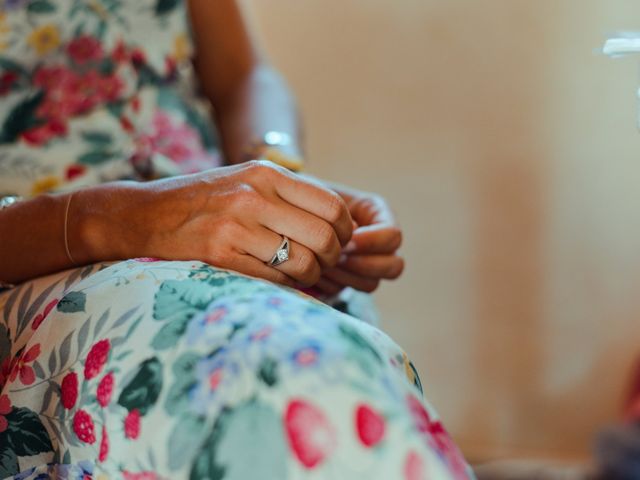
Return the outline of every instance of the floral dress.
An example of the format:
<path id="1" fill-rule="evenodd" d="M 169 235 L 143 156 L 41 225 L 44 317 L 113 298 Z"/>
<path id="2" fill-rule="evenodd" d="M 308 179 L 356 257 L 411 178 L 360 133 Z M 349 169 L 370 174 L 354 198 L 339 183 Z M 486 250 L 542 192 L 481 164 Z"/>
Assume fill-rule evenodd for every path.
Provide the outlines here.
<path id="1" fill-rule="evenodd" d="M 404 352 L 389 337 L 369 323 L 298 292 L 195 261 L 172 262 L 153 259 L 134 259 L 122 262 L 90 265 L 29 281 L 0 293 L 0 478 L 27 480 L 54 478 L 148 480 L 155 479 L 268 480 L 323 479 L 446 480 L 474 477 L 432 408 L 424 401 L 417 373 Z M 218 166 L 214 131 L 207 119 L 207 107 L 197 97 L 189 62 L 192 52 L 185 5 L 178 0 L 5 0 L 0 16 L 0 194 L 36 195 L 124 178 L 146 179 Z M 340 309 L 354 313 L 355 296 Z"/>

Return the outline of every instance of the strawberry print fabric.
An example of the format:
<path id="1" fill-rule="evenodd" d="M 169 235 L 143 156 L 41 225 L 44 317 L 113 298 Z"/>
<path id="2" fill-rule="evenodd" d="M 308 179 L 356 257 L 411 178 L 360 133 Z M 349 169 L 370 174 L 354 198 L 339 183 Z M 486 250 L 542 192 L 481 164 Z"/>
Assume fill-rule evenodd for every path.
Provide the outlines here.
<path id="1" fill-rule="evenodd" d="M 32 281 L 0 294 L 0 478 L 31 480 L 49 478 L 88 479 L 204 479 L 237 480 L 255 478 L 268 480 L 305 479 L 470 479 L 472 474 L 432 408 L 423 399 L 418 375 L 402 350 L 379 329 L 297 292 L 197 262 L 171 262 L 143 259 L 82 268 Z"/>

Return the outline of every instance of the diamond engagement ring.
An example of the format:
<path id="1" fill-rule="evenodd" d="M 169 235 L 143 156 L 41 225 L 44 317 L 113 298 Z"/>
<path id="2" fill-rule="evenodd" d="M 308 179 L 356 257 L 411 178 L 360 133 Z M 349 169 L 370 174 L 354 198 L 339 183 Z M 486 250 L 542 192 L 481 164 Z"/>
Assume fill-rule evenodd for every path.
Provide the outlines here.
<path id="1" fill-rule="evenodd" d="M 272 258 L 268 263 L 269 266 L 274 267 L 279 265 L 289 260 L 289 253 L 290 243 L 289 239 L 284 235 L 281 243 L 276 252 Z"/>

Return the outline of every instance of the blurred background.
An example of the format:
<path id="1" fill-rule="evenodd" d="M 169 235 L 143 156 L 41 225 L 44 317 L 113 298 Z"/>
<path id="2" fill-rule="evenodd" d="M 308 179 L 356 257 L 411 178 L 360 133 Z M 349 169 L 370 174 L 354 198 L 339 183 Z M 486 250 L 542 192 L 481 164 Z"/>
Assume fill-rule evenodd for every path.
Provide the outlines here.
<path id="1" fill-rule="evenodd" d="M 401 281 L 384 286 L 377 296 L 384 316 L 384 328 L 410 353 L 421 372 L 426 393 L 469 458 L 475 460 L 516 455 L 578 460 L 588 454 L 595 431 L 618 416 L 634 360 L 640 353 L 640 136 L 636 127 L 637 62 L 632 59 L 611 60 L 595 53 L 608 34 L 619 29 L 640 29 L 640 3 L 632 0 L 342 0 L 249 0 L 270 56 L 296 90 L 306 121 L 310 172 L 384 194 L 393 203 L 406 233 L 404 251 L 409 265 Z"/>

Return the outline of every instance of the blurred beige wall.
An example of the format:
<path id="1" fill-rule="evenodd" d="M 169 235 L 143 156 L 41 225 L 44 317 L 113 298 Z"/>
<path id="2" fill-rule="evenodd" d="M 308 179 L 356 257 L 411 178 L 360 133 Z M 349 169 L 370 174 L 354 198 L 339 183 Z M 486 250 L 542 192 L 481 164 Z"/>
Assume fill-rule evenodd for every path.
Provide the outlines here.
<path id="1" fill-rule="evenodd" d="M 342 0 L 252 0 L 268 51 L 296 90 L 307 121 L 310 172 L 385 194 L 394 205 L 406 232 L 405 254 L 409 264 L 403 280 L 383 287 L 378 296 L 388 332 L 409 351 L 422 373 L 426 391 L 469 456 L 534 455 L 581 457 L 589 450 L 592 433 L 617 415 L 633 357 L 640 354 L 640 179 L 640 136 L 635 127 L 636 63 L 632 60 L 610 60 L 593 53 L 609 31 L 640 28 L 640 3 L 630 0 Z"/>

